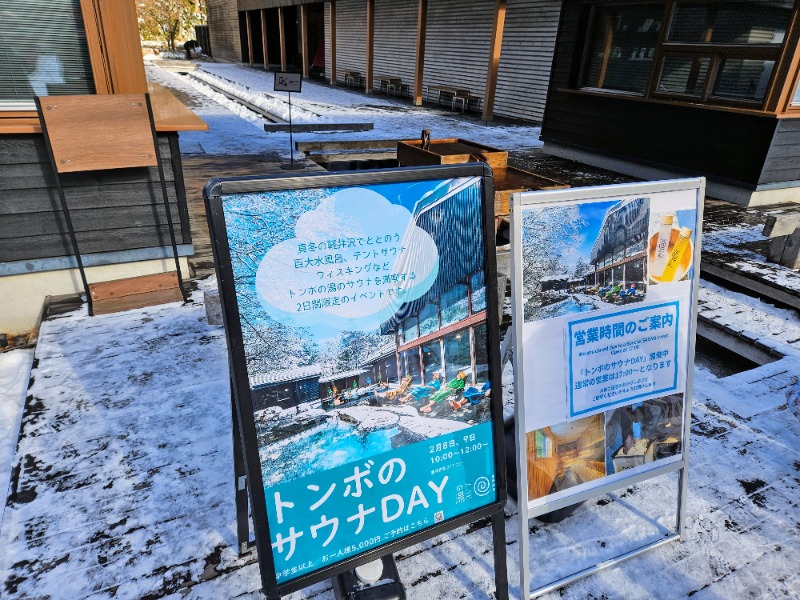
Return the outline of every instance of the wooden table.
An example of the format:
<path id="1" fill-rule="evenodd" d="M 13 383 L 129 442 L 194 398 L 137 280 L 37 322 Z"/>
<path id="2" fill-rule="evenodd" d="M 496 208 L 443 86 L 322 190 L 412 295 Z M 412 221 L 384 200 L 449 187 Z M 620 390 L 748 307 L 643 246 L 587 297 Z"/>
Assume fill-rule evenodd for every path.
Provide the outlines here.
<path id="1" fill-rule="evenodd" d="M 469 96 L 470 94 L 469 90 L 464 89 L 451 86 L 439 85 L 427 85 L 426 100 L 430 102 L 431 92 L 436 92 L 437 104 L 442 104 L 442 96 L 448 97 L 452 105 L 452 98 L 455 96 Z"/>

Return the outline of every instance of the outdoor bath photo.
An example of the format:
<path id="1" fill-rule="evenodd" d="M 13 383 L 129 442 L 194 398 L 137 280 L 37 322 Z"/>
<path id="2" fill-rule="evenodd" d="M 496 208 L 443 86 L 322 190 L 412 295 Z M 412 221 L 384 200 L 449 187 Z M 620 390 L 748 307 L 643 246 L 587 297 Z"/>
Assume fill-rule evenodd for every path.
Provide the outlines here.
<path id="1" fill-rule="evenodd" d="M 636 198 L 627 200 L 551 206 L 527 206 L 522 211 L 522 245 L 524 321 L 528 322 L 640 302 L 646 298 L 647 244 L 650 203 L 649 198 Z"/>

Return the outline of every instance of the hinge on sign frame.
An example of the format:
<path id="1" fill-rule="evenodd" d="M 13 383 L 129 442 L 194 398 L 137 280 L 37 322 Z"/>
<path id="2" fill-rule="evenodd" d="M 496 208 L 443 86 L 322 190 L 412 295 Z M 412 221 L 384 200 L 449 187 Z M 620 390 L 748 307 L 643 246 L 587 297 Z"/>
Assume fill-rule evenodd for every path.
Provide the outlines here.
<path id="1" fill-rule="evenodd" d="M 242 475 L 237 478 L 237 490 L 240 491 L 244 491 L 247 489 L 246 476 Z"/>

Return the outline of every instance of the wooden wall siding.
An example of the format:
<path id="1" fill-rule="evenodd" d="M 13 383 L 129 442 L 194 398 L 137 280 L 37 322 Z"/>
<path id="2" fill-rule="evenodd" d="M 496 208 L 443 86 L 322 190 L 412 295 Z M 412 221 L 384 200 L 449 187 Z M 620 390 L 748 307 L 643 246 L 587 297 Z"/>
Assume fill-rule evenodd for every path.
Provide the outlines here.
<path id="1" fill-rule="evenodd" d="M 467 10 L 464 3 L 458 0 L 435 0 L 428 3 L 428 12 L 424 70 L 424 85 L 450 85 L 467 89 L 473 94 L 482 97 L 484 93 L 490 46 L 495 2 L 487 0 L 470 3 Z"/>
<path id="2" fill-rule="evenodd" d="M 242 51 L 239 28 L 239 20 L 236 0 L 207 0 L 207 15 L 212 49 L 214 58 L 239 62 L 241 61 Z"/>
<path id="3" fill-rule="evenodd" d="M 793 119 L 785 118 L 779 120 L 758 184 L 764 184 L 781 182 L 800 181 L 800 119 Z"/>
<path id="4" fill-rule="evenodd" d="M 324 29 L 325 51 L 325 68 L 326 80 L 331 81 L 331 46 L 330 42 L 331 20 L 331 2 L 325 2 L 324 9 Z M 338 20 L 337 22 L 337 30 L 338 28 Z"/>
<path id="5" fill-rule="evenodd" d="M 374 75 L 398 77 L 413 90 L 415 66 L 417 14 L 417 2 L 407 0 L 400 2 L 396 0 L 375 0 L 375 20 Z"/>
<path id="6" fill-rule="evenodd" d="M 344 82 L 343 72 L 354 70 L 361 72 L 362 77 L 366 77 L 366 2 L 362 0 L 337 0 L 336 5 L 336 57 L 337 81 Z"/>
<path id="7" fill-rule="evenodd" d="M 157 169 L 152 167 L 64 175 L 65 191 L 82 253 L 116 251 L 170 245 Z M 0 263 L 63 256 L 72 254 L 43 138 L 38 135 L 13 135 L 0 138 Z M 181 168 L 179 154 L 173 154 L 177 149 L 177 134 L 160 135 L 160 147 L 178 243 L 190 243 L 185 193 L 182 181 L 175 181 L 174 171 Z"/>
<path id="8" fill-rule="evenodd" d="M 777 119 L 756 115 L 696 108 L 687 105 L 654 103 L 612 94 L 591 94 L 572 91 L 583 47 L 580 0 L 565 0 L 563 5 L 541 137 L 545 142 L 553 142 L 610 155 L 658 167 L 682 170 L 687 173 L 710 176 L 720 181 L 754 188 L 758 184 L 777 124 Z"/>
<path id="9" fill-rule="evenodd" d="M 509 117 L 542 122 L 543 118 L 560 13 L 561 0 L 508 0 L 507 11 L 495 100 L 494 114 Z"/>
<path id="10" fill-rule="evenodd" d="M 238 10 L 252 10 L 264 8 L 275 8 L 279 7 L 318 3 L 323 0 L 238 0 Z M 232 3 L 237 4 L 236 0 L 228 0 Z"/>

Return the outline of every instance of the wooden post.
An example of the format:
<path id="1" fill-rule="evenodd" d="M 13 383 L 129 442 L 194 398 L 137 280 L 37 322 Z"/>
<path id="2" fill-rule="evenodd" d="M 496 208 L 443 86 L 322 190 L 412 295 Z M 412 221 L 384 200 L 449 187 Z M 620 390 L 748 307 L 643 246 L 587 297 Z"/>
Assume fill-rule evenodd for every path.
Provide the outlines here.
<path id="1" fill-rule="evenodd" d="M 418 106 L 422 105 L 423 74 L 424 68 L 424 61 L 427 13 L 428 0 L 418 0 L 417 42 L 416 45 L 416 60 L 414 90 L 414 105 Z"/>
<path id="2" fill-rule="evenodd" d="M 329 43 L 330 53 L 330 66 L 329 81 L 332 86 L 336 86 L 336 6 L 335 2 L 329 2 L 330 16 L 330 39 Z"/>
<path id="3" fill-rule="evenodd" d="M 302 70 L 302 77 L 306 79 L 309 78 L 309 59 L 308 36 L 308 25 L 307 4 L 299 4 L 300 14 L 301 42 Z"/>
<path id="4" fill-rule="evenodd" d="M 493 116 L 493 111 L 499 65 L 501 53 L 505 18 L 507 5 L 507 0 L 496 0 L 491 42 L 489 60 L 487 71 L 484 104 L 482 119 L 487 122 L 492 120 Z"/>
<path id="5" fill-rule="evenodd" d="M 267 31 L 266 10 L 262 8 L 260 11 L 263 54 L 264 66 L 265 70 L 269 70 L 268 52 L 267 37 Z"/>
<path id="6" fill-rule="evenodd" d="M 279 27 L 280 54 L 281 62 L 281 71 L 287 71 L 286 41 L 285 38 L 285 16 L 283 7 L 278 7 Z"/>
<path id="7" fill-rule="evenodd" d="M 245 11 L 247 35 L 248 51 L 248 60 L 250 65 L 252 66 L 254 62 L 253 42 L 252 37 L 252 30 L 251 26 L 250 11 Z"/>
<path id="8" fill-rule="evenodd" d="M 373 94 L 373 74 L 374 52 L 374 26 L 375 0 L 367 0 L 366 46 L 366 73 L 365 90 L 367 94 Z"/>

